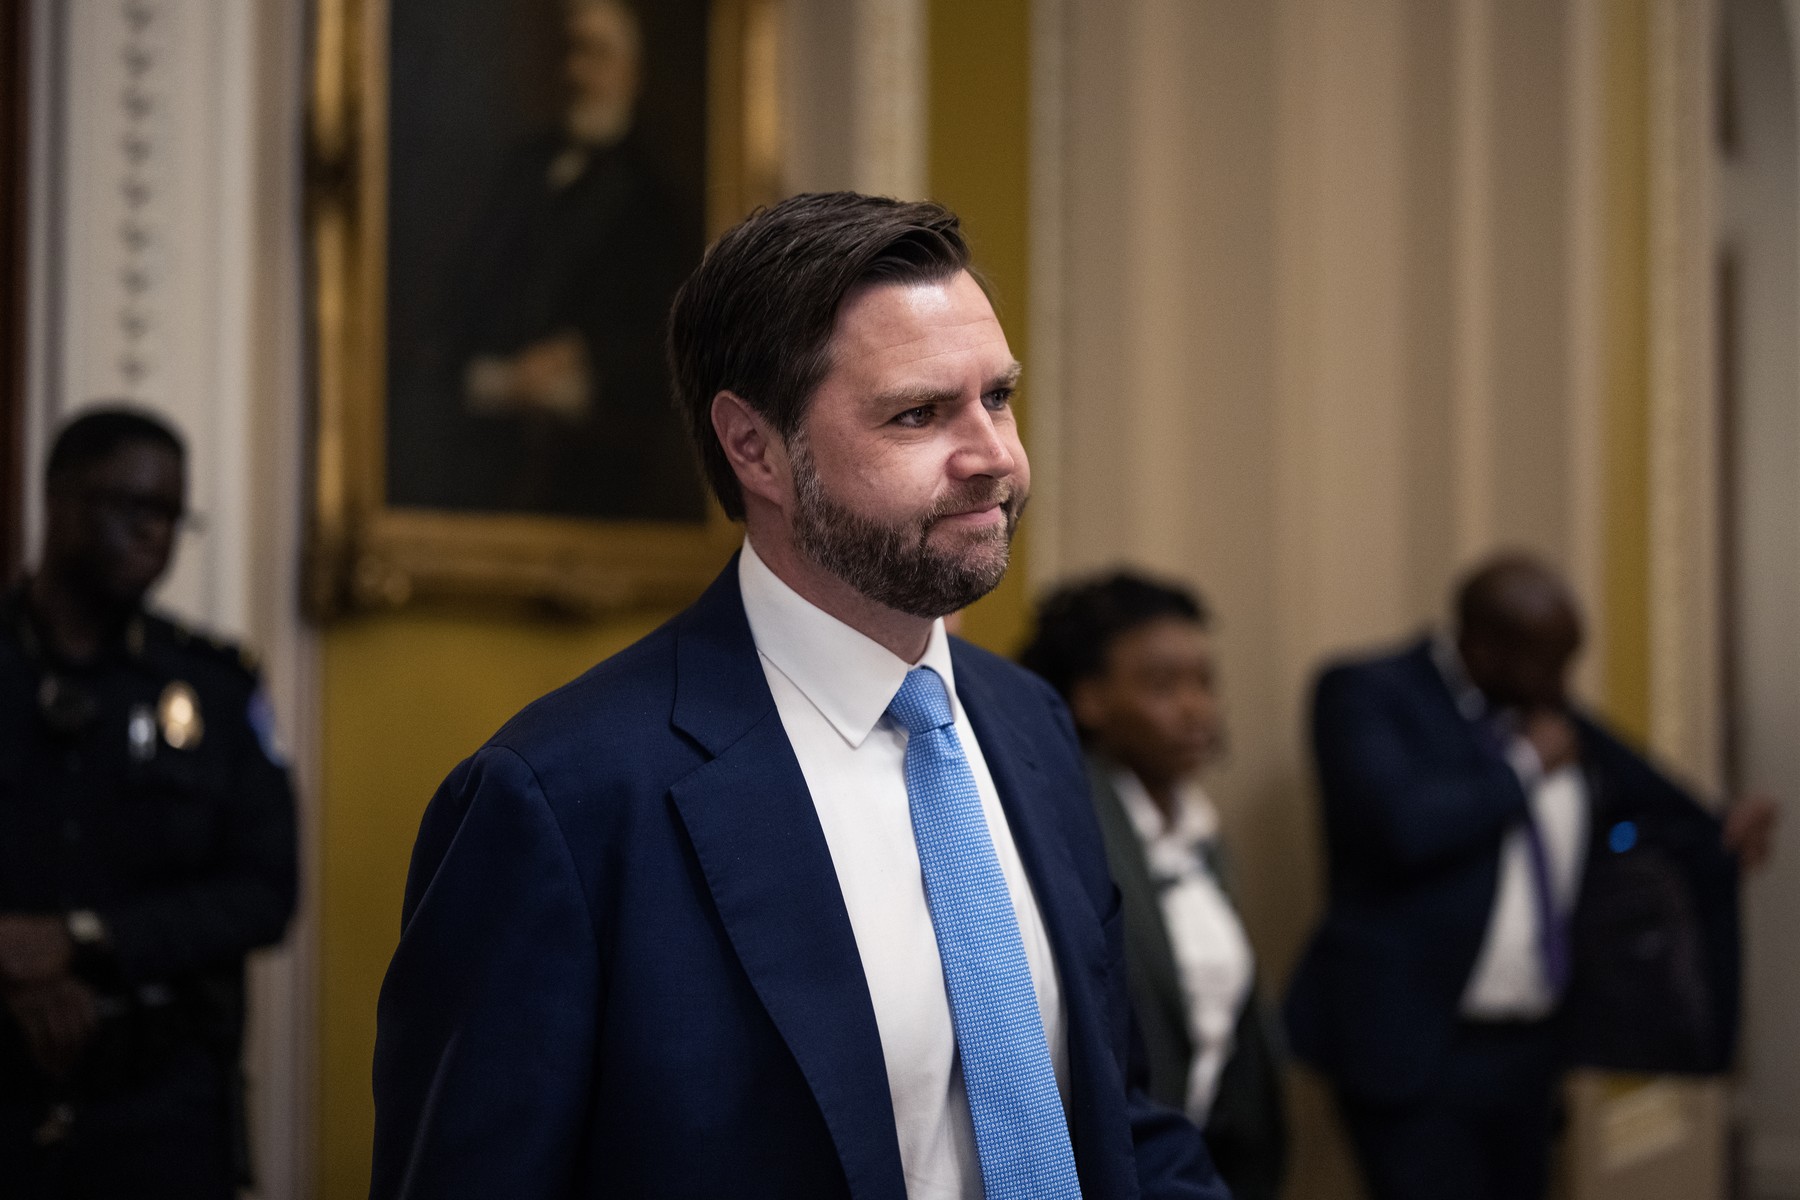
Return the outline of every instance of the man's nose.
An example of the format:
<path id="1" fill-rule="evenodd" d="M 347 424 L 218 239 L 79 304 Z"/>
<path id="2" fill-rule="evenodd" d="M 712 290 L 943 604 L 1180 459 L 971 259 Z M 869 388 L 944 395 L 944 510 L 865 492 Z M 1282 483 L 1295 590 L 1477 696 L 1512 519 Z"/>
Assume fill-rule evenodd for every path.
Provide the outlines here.
<path id="1" fill-rule="evenodd" d="M 1004 435 L 992 412 L 984 404 L 976 403 L 958 420 L 956 428 L 958 444 L 952 459 L 952 470 L 965 477 L 981 476 L 1004 477 L 1013 474 L 1017 467 L 1017 459 L 1009 438 Z"/>

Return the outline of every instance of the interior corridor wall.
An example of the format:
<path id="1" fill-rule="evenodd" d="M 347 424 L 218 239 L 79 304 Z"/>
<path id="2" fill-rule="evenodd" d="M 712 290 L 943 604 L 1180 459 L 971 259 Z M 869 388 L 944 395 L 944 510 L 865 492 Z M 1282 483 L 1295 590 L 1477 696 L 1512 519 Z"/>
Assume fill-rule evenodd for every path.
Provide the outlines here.
<path id="1" fill-rule="evenodd" d="M 1643 278 L 1642 135 L 1606 160 L 1602 37 L 1629 37 L 1578 0 L 1287 0 L 1266 4 L 1058 0 L 1038 44 L 1061 79 L 1056 117 L 1040 121 L 1034 205 L 1057 221 L 1032 270 L 1058 280 L 1056 299 L 1033 333 L 1060 366 L 1054 412 L 1039 411 L 1033 462 L 1055 492 L 1033 548 L 1040 587 L 1055 577 L 1129 563 L 1196 583 L 1215 607 L 1232 750 L 1214 778 L 1266 987 L 1277 996 L 1321 904 L 1321 850 L 1302 714 L 1309 682 L 1327 656 L 1394 643 L 1440 620 L 1456 572 L 1497 547 L 1525 547 L 1564 567 L 1586 598 L 1595 639 L 1581 679 L 1605 707 L 1608 621 L 1641 610 L 1647 586 L 1641 561 L 1609 583 L 1600 530 L 1614 471 L 1604 460 L 1609 387 L 1642 410 L 1641 305 L 1610 326 L 1603 311 L 1622 278 L 1607 265 L 1608 234 Z M 1316 1090 L 1298 1093 L 1294 1196 L 1353 1196 L 1345 1154 Z M 1638 374 L 1622 376 L 1604 352 L 1617 342 Z M 1630 202 L 1617 212 L 1608 178 L 1622 173 Z M 1642 80 L 1642 41 L 1624 46 Z M 1628 451 L 1622 474 L 1645 469 Z M 1641 90 L 1625 106 L 1641 120 Z"/>
<path id="2" fill-rule="evenodd" d="M 1520 545 L 1567 564 L 1572 522 L 1569 408 L 1561 6 L 1548 0 L 1493 6 L 1478 68 L 1488 75 L 1477 152 L 1489 160 L 1471 180 L 1458 63 L 1470 53 L 1445 4 L 1384 0 L 1350 6 L 1307 0 L 1272 5 L 1106 4 L 1075 0 L 1068 5 L 1065 316 L 1056 332 L 1065 364 L 1058 526 L 1036 530 L 1066 572 L 1128 561 L 1195 580 L 1217 603 L 1234 747 L 1219 784 L 1254 861 L 1287 864 L 1248 883 L 1251 907 L 1283 972 L 1311 915 L 1312 897 L 1292 898 L 1294 877 L 1313 875 L 1312 822 L 1298 722 L 1303 687 L 1323 656 L 1404 637 L 1439 617 L 1456 568 L 1497 545 Z"/>

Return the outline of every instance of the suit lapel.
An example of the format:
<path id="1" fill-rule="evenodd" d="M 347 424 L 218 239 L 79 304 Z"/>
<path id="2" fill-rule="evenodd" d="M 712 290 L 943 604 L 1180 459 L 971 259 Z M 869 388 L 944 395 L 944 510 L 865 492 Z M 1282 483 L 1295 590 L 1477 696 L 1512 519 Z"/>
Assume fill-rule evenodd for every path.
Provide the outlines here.
<path id="1" fill-rule="evenodd" d="M 1142 975 L 1142 983 L 1153 995 L 1155 1003 L 1168 1014 L 1172 1028 L 1186 1030 L 1185 1006 L 1158 893 L 1136 830 L 1110 778 L 1106 764 L 1090 758 L 1088 778 L 1113 877 L 1120 890 L 1125 923 L 1124 935 Z"/>
<path id="2" fill-rule="evenodd" d="M 904 1181 L 879 1034 L 859 955 L 831 858 L 807 786 L 768 689 L 741 605 L 735 560 L 684 618 L 678 631 L 675 724 L 716 757 L 671 788 L 672 800 L 683 822 L 729 940 L 759 998 L 801 1069 L 833 1138 L 853 1196 L 861 1200 L 901 1200 Z"/>
<path id="3" fill-rule="evenodd" d="M 1084 894 L 1069 848 L 1066 831 L 1055 823 L 1049 793 L 1052 786 L 1040 764 L 1040 756 L 1032 740 L 1009 718 L 1004 700 L 991 686 L 991 681 L 965 661 L 956 662 L 957 688 L 1002 802 L 1012 834 L 1044 918 L 1061 976 L 1071 974 L 1078 965 L 1091 974 L 1106 974 L 1106 953 L 1095 912 Z"/>
<path id="4" fill-rule="evenodd" d="M 1014 840 L 1032 886 L 1056 963 L 1065 1016 L 1071 1077 L 1070 1132 L 1084 1195 L 1106 1195 L 1113 1172 L 1104 1161 L 1104 1148 L 1117 1142 L 1107 1127 L 1107 1108 L 1098 1098 L 1124 1091 L 1117 1060 L 1113 1057 L 1103 1001 L 1108 985 L 1108 952 L 1100 923 L 1070 852 L 1070 834 L 1056 819 L 1055 783 L 1040 765 L 1041 756 L 1032 738 L 1009 714 L 1021 697 L 1002 695 L 990 675 L 966 654 L 956 658 L 957 689 L 1000 796 Z M 1071 799 L 1086 806 L 1085 796 Z"/>

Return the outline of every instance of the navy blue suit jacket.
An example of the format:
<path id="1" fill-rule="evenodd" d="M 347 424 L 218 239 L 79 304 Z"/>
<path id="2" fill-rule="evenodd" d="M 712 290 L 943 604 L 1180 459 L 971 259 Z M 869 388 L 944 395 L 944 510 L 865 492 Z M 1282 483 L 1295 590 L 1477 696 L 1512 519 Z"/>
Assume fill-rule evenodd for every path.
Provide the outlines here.
<path id="1" fill-rule="evenodd" d="M 1460 1001 L 1479 954 L 1496 893 L 1502 840 L 1526 816 L 1526 795 L 1513 769 L 1460 711 L 1425 640 L 1396 655 L 1334 666 L 1321 676 L 1314 696 L 1313 730 L 1328 854 L 1328 910 L 1290 985 L 1286 1016 L 1295 1051 L 1352 1095 L 1379 1101 L 1405 1101 L 1427 1088 L 1457 1027 Z M 1729 1059 L 1737 1021 L 1736 875 L 1715 819 L 1656 769 L 1590 718 L 1575 717 L 1589 799 L 1590 847 L 1574 921 L 1574 975 L 1559 1018 L 1568 1059 L 1632 1070 L 1717 1070 Z"/>
<path id="2" fill-rule="evenodd" d="M 767 686 L 741 604 L 735 561 L 694 606 L 645 639 L 525 709 L 445 780 L 422 820 L 405 895 L 402 936 L 381 994 L 375 1068 L 374 1197 L 791 1197 L 902 1200 L 905 1188 L 881 1045 L 851 926 L 811 798 Z M 1128 1018 L 1117 893 L 1109 877 L 1071 724 L 1051 690 L 1018 668 L 961 642 L 953 646 L 958 691 L 993 775 L 1050 936 L 1068 1017 L 1072 1142 L 1085 1197 L 1224 1198 L 1198 1134 L 1185 1120 L 1127 1091 Z"/>

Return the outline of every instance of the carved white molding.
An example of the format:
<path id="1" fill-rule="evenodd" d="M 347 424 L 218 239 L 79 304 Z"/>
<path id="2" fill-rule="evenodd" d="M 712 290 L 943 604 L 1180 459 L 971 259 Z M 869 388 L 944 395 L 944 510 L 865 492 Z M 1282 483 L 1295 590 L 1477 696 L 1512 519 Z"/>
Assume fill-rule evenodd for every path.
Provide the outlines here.
<path id="1" fill-rule="evenodd" d="M 95 400 L 123 399 L 165 412 L 183 429 L 191 449 L 190 503 L 212 523 L 222 508 L 211 346 L 218 300 L 215 258 L 200 245 L 212 235 L 218 197 L 212 156 L 219 108 L 212 86 L 218 22 L 197 6 L 170 0 L 105 0 L 53 7 L 60 31 L 56 97 L 61 113 L 55 293 L 43 414 L 53 423 Z M 226 565 L 232 553 L 215 527 L 203 537 L 186 537 L 159 601 L 191 619 L 242 632 L 244 615 Z"/>
<path id="2" fill-rule="evenodd" d="M 98 235 L 68 244 L 70 268 L 85 275 L 84 303 L 69 314 L 80 323 L 80 346 L 65 342 L 63 366 L 70 390 L 92 395 L 143 398 L 161 390 L 166 338 L 164 323 L 169 248 L 163 213 L 168 204 L 171 129 L 170 41 L 178 41 L 168 4 L 160 0 L 118 0 L 112 3 L 71 6 L 68 10 L 70 75 L 94 85 L 68 89 L 69 134 L 93 139 L 69 157 L 71 221 Z"/>

